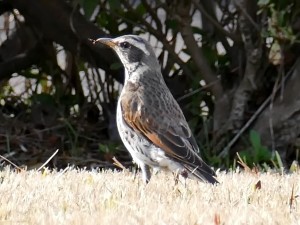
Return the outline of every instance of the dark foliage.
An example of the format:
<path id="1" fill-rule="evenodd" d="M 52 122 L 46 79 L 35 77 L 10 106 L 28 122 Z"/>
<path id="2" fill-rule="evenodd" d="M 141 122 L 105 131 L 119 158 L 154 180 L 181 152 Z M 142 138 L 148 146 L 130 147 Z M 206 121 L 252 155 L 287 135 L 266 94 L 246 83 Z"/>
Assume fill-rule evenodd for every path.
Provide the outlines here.
<path id="1" fill-rule="evenodd" d="M 149 40 L 156 50 L 166 82 L 181 106 L 194 132 L 204 157 L 213 165 L 226 167 L 237 151 L 241 152 L 254 162 L 270 161 L 277 150 L 285 163 L 289 163 L 298 157 L 300 126 L 300 113 L 299 39 L 300 24 L 299 9 L 299 2 L 295 0 L 285 1 L 266 0 L 202 1 L 193 0 L 185 1 L 83 0 L 79 1 L 43 0 L 0 0 L 0 23 L 2 27 L 0 34 L 0 154 L 18 163 L 33 167 L 46 160 L 57 147 L 61 151 L 52 161 L 52 166 L 63 167 L 69 163 L 81 166 L 112 166 L 112 157 L 115 156 L 126 165 L 131 163 L 131 159 L 120 143 L 115 124 L 115 107 L 119 92 L 122 87 L 123 69 L 117 58 L 110 50 L 94 46 L 90 40 L 106 36 L 117 36 L 125 34 L 137 34 Z M 259 145 L 255 141 L 255 137 L 259 136 Z"/>

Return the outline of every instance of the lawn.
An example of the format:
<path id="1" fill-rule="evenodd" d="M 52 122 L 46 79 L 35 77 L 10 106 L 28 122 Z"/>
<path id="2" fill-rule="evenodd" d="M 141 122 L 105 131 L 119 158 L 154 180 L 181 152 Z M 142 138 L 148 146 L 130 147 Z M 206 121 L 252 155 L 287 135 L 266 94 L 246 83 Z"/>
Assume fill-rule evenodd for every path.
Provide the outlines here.
<path id="1" fill-rule="evenodd" d="M 146 224 L 231 224 L 300 224 L 300 208 L 298 195 L 300 191 L 300 173 L 296 172 L 292 174 L 284 175 L 277 173 L 249 173 L 242 172 L 218 173 L 219 185 L 215 186 L 188 179 L 185 184 L 181 181 L 176 186 L 173 174 L 161 172 L 153 176 L 148 186 L 143 184 L 139 173 L 136 175 L 127 171 L 122 172 L 106 171 L 90 171 L 70 169 L 63 172 L 47 171 L 39 172 L 34 170 L 30 171 L 13 172 L 9 169 L 4 169 L 0 174 L 0 224 Z"/>

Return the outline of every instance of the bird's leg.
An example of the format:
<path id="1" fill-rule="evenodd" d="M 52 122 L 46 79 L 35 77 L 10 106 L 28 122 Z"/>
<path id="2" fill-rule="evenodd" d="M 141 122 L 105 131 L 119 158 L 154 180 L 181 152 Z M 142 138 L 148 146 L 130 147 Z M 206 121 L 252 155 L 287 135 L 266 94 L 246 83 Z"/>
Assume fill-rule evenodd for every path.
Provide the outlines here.
<path id="1" fill-rule="evenodd" d="M 178 185 L 179 181 L 184 184 L 184 187 L 186 187 L 186 181 L 188 177 L 188 173 L 185 169 L 181 170 L 179 169 L 174 172 L 172 173 L 174 174 L 175 186 Z M 181 177 L 184 179 L 183 182 L 180 180 L 180 176 Z"/>
<path id="2" fill-rule="evenodd" d="M 173 172 L 175 184 L 175 186 L 178 185 L 179 179 L 179 171 L 177 170 Z"/>
<path id="3" fill-rule="evenodd" d="M 186 181 L 188 177 L 188 173 L 187 170 L 183 169 L 185 170 L 182 170 L 180 175 L 184 178 L 184 186 L 186 189 Z"/>
<path id="4" fill-rule="evenodd" d="M 144 183 L 147 184 L 150 180 L 151 176 L 150 167 L 148 165 L 144 164 L 143 164 L 141 165 L 140 166 L 142 171 L 142 175 Z"/>

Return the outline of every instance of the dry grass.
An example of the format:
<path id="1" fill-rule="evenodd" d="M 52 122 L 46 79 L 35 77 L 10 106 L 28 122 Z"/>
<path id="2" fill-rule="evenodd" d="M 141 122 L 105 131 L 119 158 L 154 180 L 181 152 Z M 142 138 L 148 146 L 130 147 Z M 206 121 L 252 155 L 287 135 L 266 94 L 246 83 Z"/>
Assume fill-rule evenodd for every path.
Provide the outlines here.
<path id="1" fill-rule="evenodd" d="M 51 172 L 23 171 L 18 173 L 7 169 L 0 173 L 1 178 L 0 191 L 0 224 L 216 224 L 300 224 L 300 208 L 297 196 L 300 190 L 300 173 L 295 173 L 291 175 L 269 174 L 256 175 L 249 173 L 219 173 L 218 178 L 222 184 L 215 186 L 188 180 L 185 187 L 183 183 L 175 184 L 172 174 L 160 173 L 154 176 L 149 184 L 145 186 L 142 182 L 139 175 L 135 178 L 133 174 L 128 172 L 95 172 L 71 170 L 64 173 L 58 172 Z M 261 188 L 256 183 L 261 180 Z"/>

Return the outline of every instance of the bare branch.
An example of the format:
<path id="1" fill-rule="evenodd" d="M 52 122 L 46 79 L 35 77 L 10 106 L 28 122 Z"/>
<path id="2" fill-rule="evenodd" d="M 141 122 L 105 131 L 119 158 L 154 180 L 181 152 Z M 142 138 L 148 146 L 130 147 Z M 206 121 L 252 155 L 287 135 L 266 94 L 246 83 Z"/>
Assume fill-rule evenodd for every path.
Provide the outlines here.
<path id="1" fill-rule="evenodd" d="M 204 16 L 214 25 L 216 29 L 226 36 L 228 37 L 235 42 L 240 43 L 242 40 L 237 36 L 232 33 L 229 32 L 221 26 L 219 22 L 217 22 L 215 18 L 206 12 L 206 11 L 200 3 L 196 0 L 192 0 L 192 1 L 196 7 L 202 14 Z"/>
<path id="2" fill-rule="evenodd" d="M 271 104 L 271 100 L 273 100 L 273 95 L 277 95 L 276 94 L 282 87 L 278 85 L 274 89 L 274 93 L 271 93 L 270 95 L 261 105 L 251 117 L 239 131 L 231 140 L 223 150 L 218 156 L 219 157 L 225 157 L 227 156 L 230 149 L 237 141 L 240 137 L 253 123 L 263 111 L 267 106 Z M 295 71 L 295 70 L 298 65 L 299 68 L 299 64 L 300 60 L 298 59 L 294 64 L 287 74 L 284 78 L 282 78 L 284 86 L 285 85 Z"/>
<path id="3" fill-rule="evenodd" d="M 45 37 L 49 40 L 55 41 L 71 52 L 75 55 L 79 54 L 83 58 L 93 65 L 101 68 L 108 72 L 108 74 L 113 74 L 115 79 L 121 82 L 123 78 L 122 74 L 115 70 L 110 70 L 110 65 L 114 62 L 118 60 L 111 50 L 98 47 L 92 44 L 88 39 L 96 39 L 100 37 L 107 36 L 106 33 L 85 19 L 77 10 L 73 12 L 73 10 L 67 2 L 58 0 L 49 1 L 45 0 L 38 1 L 32 0 L 25 1 L 21 0 L 4 0 L 6 3 L 19 10 L 24 17 L 26 21 L 32 25 L 40 37 Z M 72 18 L 73 27 L 70 26 L 70 18 Z"/>
<path id="4" fill-rule="evenodd" d="M 256 30 L 258 32 L 260 32 L 260 28 L 258 24 L 253 20 L 252 16 L 248 13 L 247 9 L 250 10 L 246 7 L 245 9 L 245 6 L 249 5 L 244 0 L 234 0 L 235 5 L 237 6 L 240 11 L 241 12 L 242 12 L 244 18 L 247 19 Z M 252 0 L 251 3 L 252 4 L 253 4 Z"/>
<path id="5" fill-rule="evenodd" d="M 183 39 L 187 48 L 196 64 L 197 68 L 200 72 L 207 84 L 213 83 L 215 85 L 212 85 L 210 89 L 215 97 L 217 99 L 222 96 L 223 90 L 220 82 L 216 82 L 218 79 L 216 75 L 210 67 L 206 59 L 202 50 L 198 45 L 194 37 L 193 31 L 190 25 L 191 23 L 191 16 L 189 15 L 190 7 L 185 7 L 181 4 L 179 4 L 177 10 L 178 10 L 178 14 L 177 19 L 180 23 L 180 28 Z"/>
<path id="6" fill-rule="evenodd" d="M 244 75 L 242 80 L 234 95 L 232 109 L 230 117 L 230 129 L 237 130 L 242 126 L 244 114 L 247 104 L 252 92 L 258 87 L 255 83 L 255 78 L 259 70 L 260 66 L 262 62 L 262 53 L 263 49 L 260 34 L 256 29 L 253 29 L 253 22 L 249 22 L 249 15 L 255 17 L 257 13 L 249 13 L 244 11 L 244 10 L 255 11 L 255 6 L 253 6 L 253 2 L 250 0 L 237 0 L 234 2 L 238 1 L 239 7 L 244 9 L 243 11 L 240 11 L 239 24 L 241 32 L 243 37 L 247 60 Z M 250 5 L 253 7 L 248 7 Z M 244 15 L 248 15 L 247 17 Z"/>
<path id="7" fill-rule="evenodd" d="M 59 149 L 57 149 L 46 161 L 43 165 L 38 168 L 37 171 L 40 171 L 42 169 L 51 161 L 54 156 L 58 153 Z"/>
<path id="8" fill-rule="evenodd" d="M 21 70 L 29 67 L 36 62 L 41 59 L 40 52 L 40 48 L 35 48 L 27 51 L 23 53 L 21 53 L 9 59 L 2 62 L 0 62 L 0 75 L 1 73 L 0 80 L 10 78 L 12 74 Z"/>
<path id="9" fill-rule="evenodd" d="M 155 13 L 153 7 L 150 6 L 152 5 L 148 4 L 149 3 L 145 0 L 141 0 L 141 1 L 145 7 L 147 11 L 151 16 L 153 20 L 154 20 L 158 30 L 161 32 L 163 32 L 163 28 L 161 27 L 163 27 L 161 22 L 157 15 L 156 11 Z"/>
<path id="10" fill-rule="evenodd" d="M 163 33 L 158 30 L 154 29 L 151 24 L 144 20 L 139 21 L 147 28 L 148 32 L 154 35 L 158 40 L 162 42 L 164 50 L 165 48 L 177 64 L 181 67 L 183 71 L 187 76 L 192 77 L 194 76 L 192 72 L 187 65 L 183 62 L 175 51 L 174 48 L 174 46 L 170 44 Z M 130 11 L 134 13 L 134 11 L 130 4 L 129 5 L 127 1 L 123 1 L 124 4 L 126 8 L 128 8 Z"/>

